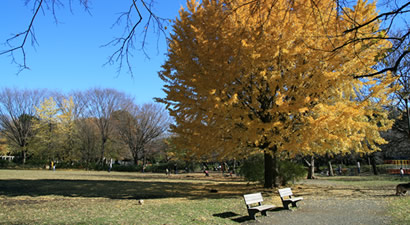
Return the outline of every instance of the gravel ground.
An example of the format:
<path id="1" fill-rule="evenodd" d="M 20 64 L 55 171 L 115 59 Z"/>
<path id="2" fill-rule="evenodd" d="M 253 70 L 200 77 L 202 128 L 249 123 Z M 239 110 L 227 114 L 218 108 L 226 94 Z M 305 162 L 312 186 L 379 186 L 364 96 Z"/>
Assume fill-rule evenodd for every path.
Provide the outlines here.
<path id="1" fill-rule="evenodd" d="M 298 204 L 299 208 L 292 210 L 286 210 L 278 209 L 277 211 L 269 212 L 267 217 L 258 216 L 256 221 L 248 221 L 243 224 L 261 224 L 290 225 L 294 224 L 300 225 L 302 224 L 311 225 L 351 225 L 355 224 L 368 225 L 379 225 L 390 224 L 390 220 L 386 215 L 386 207 L 382 200 L 374 199 L 343 199 L 339 198 L 335 199 L 328 198 L 324 199 L 306 199 Z"/>
<path id="2" fill-rule="evenodd" d="M 355 225 L 380 225 L 391 224 L 391 220 L 387 213 L 387 200 L 390 196 L 394 196 L 394 190 L 390 186 L 386 189 L 381 188 L 377 189 L 371 189 L 351 187 L 346 186 L 342 187 L 336 185 L 329 181 L 317 180 L 307 180 L 300 182 L 304 184 L 303 188 L 297 189 L 293 192 L 298 192 L 297 196 L 305 197 L 303 201 L 298 202 L 298 208 L 286 210 L 280 206 L 275 211 L 268 212 L 268 216 L 264 217 L 257 213 L 257 221 L 250 220 L 244 221 L 244 224 L 257 224 L 266 225 L 270 224 L 281 225 Z M 327 185 L 325 189 L 320 188 Z M 307 194 L 307 189 L 311 193 Z"/>

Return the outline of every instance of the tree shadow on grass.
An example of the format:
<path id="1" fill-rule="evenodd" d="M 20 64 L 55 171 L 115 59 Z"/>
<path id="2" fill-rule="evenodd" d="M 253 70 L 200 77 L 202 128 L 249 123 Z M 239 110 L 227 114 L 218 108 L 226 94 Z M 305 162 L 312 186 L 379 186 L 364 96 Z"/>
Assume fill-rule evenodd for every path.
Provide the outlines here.
<path id="1" fill-rule="evenodd" d="M 313 196 L 311 195 L 326 197 L 326 196 L 333 197 L 337 197 L 344 198 L 342 197 L 353 198 L 371 197 L 374 198 L 383 198 L 395 196 L 396 191 L 395 188 L 390 187 L 386 186 L 376 187 L 366 187 L 344 186 L 331 186 L 326 187 L 314 186 L 304 187 L 303 190 L 296 194 L 296 196 L 304 197 L 305 196 Z"/>
<path id="2" fill-rule="evenodd" d="M 213 214 L 213 216 L 218 217 L 225 219 L 231 219 L 231 220 L 239 223 L 243 223 L 244 222 L 254 220 L 248 216 L 242 216 L 236 213 L 232 212 L 225 212 L 223 213 Z"/>
<path id="3" fill-rule="evenodd" d="M 234 212 L 228 211 L 230 212 L 219 213 L 217 214 L 213 214 L 213 216 L 222 218 L 227 219 L 229 218 L 230 219 L 235 222 L 242 223 L 249 221 L 255 221 L 251 217 L 247 215 L 248 216 L 242 216 Z M 285 211 L 289 211 L 288 210 L 283 208 L 284 207 L 277 207 L 268 211 L 269 212 Z"/>
<path id="4" fill-rule="evenodd" d="M 53 179 L 27 180 L 12 179 L 10 180 L 0 180 L 0 195 L 12 197 L 21 196 L 30 196 L 34 197 L 41 196 L 54 195 L 68 197 L 100 197 L 114 199 L 151 199 L 179 197 L 185 197 L 191 199 L 201 199 L 208 198 L 212 199 L 227 198 L 236 198 L 242 194 L 242 189 L 246 190 L 246 186 L 235 184 L 218 183 L 214 184 L 181 182 L 166 182 L 143 180 L 145 181 L 120 181 L 98 180 L 75 180 Z M 214 193 L 209 190 L 222 190 Z"/>

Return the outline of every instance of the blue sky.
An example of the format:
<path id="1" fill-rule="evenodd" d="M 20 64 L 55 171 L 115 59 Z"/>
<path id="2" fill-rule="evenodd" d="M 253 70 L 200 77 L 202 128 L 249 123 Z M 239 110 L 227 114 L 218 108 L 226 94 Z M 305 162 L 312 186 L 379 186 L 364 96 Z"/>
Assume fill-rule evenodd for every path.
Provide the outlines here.
<path id="1" fill-rule="evenodd" d="M 156 36 L 152 35 L 148 37 L 147 51 L 150 59 L 146 58 L 142 51 L 134 50 L 132 62 L 134 77 L 129 76 L 125 67 L 121 74 L 116 73 L 118 64 L 103 66 L 109 56 L 117 49 L 100 47 L 121 34 L 123 26 L 112 28 L 112 24 L 116 21 L 119 13 L 128 10 L 131 0 L 119 0 L 115 1 L 103 0 L 91 0 L 91 16 L 78 4 L 79 0 L 73 0 L 73 13 L 67 4 L 64 8 L 56 9 L 58 24 L 56 24 L 52 14 L 49 10 L 39 14 L 34 26 L 37 40 L 39 45 L 33 46 L 28 42 L 25 47 L 27 58 L 27 65 L 31 68 L 16 75 L 18 69 L 16 65 L 11 63 L 11 57 L 4 55 L 0 55 L 0 88 L 7 87 L 27 88 L 31 89 L 46 88 L 50 90 L 66 93 L 77 90 L 84 90 L 95 87 L 108 88 L 113 88 L 135 97 L 137 103 L 144 103 L 151 102 L 153 97 L 164 97 L 165 95 L 161 89 L 163 85 L 157 74 L 165 60 L 166 48 L 165 38 L 160 39 L 158 47 Z M 0 11 L 0 52 L 8 48 L 1 44 L 12 35 L 23 31 L 29 23 L 32 15 L 32 4 L 35 0 L 31 0 L 27 7 L 23 5 L 26 0 L 2 0 Z M 185 4 L 187 0 L 157 0 L 154 11 L 161 17 L 173 19 L 178 15 L 178 10 Z M 21 61 L 21 57 L 17 54 L 17 59 Z M 61 1 L 68 4 L 68 0 Z M 382 13 L 386 8 L 381 8 Z M 140 35 L 141 29 L 136 34 Z M 140 41 L 143 36 L 139 36 Z"/>
<path id="2" fill-rule="evenodd" d="M 134 76 L 128 75 L 126 67 L 121 74 L 117 73 L 117 64 L 103 66 L 107 59 L 116 49 L 112 47 L 100 47 L 122 34 L 122 26 L 112 28 L 112 24 L 117 20 L 118 13 L 126 11 L 131 4 L 131 0 L 119 0 L 115 1 L 101 0 L 91 1 L 91 16 L 74 0 L 72 8 L 74 12 L 70 12 L 69 4 L 57 10 L 58 25 L 49 10 L 39 14 L 34 26 L 38 46 L 32 46 L 29 41 L 25 47 L 27 58 L 27 64 L 31 70 L 25 70 L 17 75 L 18 69 L 16 65 L 11 63 L 12 58 L 6 55 L 0 55 L 0 88 L 7 87 L 27 88 L 31 89 L 44 88 L 65 93 L 76 90 L 84 90 L 95 87 L 108 88 L 113 88 L 135 97 L 137 103 L 151 102 L 153 97 L 161 97 L 165 96 L 161 89 L 163 85 L 157 74 L 165 60 L 166 46 L 164 37 L 161 38 L 157 47 L 157 37 L 153 35 L 148 37 L 147 50 L 150 59 L 146 58 L 142 51 L 134 50 L 132 62 Z M 3 0 L 0 9 L 0 44 L 12 35 L 23 31 L 29 23 L 32 15 L 32 2 L 24 7 L 24 0 Z M 160 0 L 155 6 L 155 11 L 160 17 L 175 19 L 181 6 L 185 4 L 185 0 Z M 5 45 L 0 45 L 0 51 L 8 49 Z M 141 29 L 136 34 L 140 36 Z M 22 60 L 17 54 L 17 59 Z M 65 4 L 69 1 L 61 1 Z"/>

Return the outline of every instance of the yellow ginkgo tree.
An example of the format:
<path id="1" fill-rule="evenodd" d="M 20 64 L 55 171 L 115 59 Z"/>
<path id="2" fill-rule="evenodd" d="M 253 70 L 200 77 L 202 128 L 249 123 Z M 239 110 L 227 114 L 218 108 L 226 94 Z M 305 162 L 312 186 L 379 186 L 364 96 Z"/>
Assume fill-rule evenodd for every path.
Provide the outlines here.
<path id="1" fill-rule="evenodd" d="M 37 119 L 34 125 L 34 128 L 36 132 L 36 137 L 37 153 L 43 158 L 51 160 L 66 158 L 73 159 L 72 151 L 74 143 L 75 129 L 74 117 L 73 114 L 74 104 L 71 98 L 68 100 L 64 99 L 60 107 L 59 107 L 54 99 L 51 97 L 43 100 L 40 106 L 36 108 L 36 115 Z"/>
<path id="2" fill-rule="evenodd" d="M 193 0 L 187 2 L 187 9 L 181 9 L 170 39 L 168 57 L 159 75 L 165 83 L 164 89 L 166 97 L 156 100 L 166 104 L 175 121 L 172 131 L 177 134 L 176 146 L 189 150 L 189 156 L 200 157 L 239 158 L 258 152 L 265 153 L 265 188 L 274 185 L 277 157 L 291 157 L 296 155 L 335 154 L 356 151 L 366 152 L 378 150 L 378 144 L 386 143 L 380 136 L 379 131 L 388 129 L 392 124 L 383 107 L 388 101 L 386 97 L 396 88 L 390 85 L 394 80 L 389 73 L 363 79 L 354 78 L 356 73 L 372 70 L 377 63 L 375 59 L 390 43 L 384 40 L 365 40 L 334 51 L 334 47 L 362 34 L 342 33 L 352 25 L 337 9 L 334 0 L 255 1 L 241 0 L 204 0 L 200 2 Z M 363 21 L 376 15 L 375 5 L 359 0 L 354 7 L 343 9 L 356 17 L 354 21 Z M 376 24 L 367 30 L 366 35 L 377 30 Z"/>
<path id="3" fill-rule="evenodd" d="M 35 107 L 36 111 L 36 115 L 37 119 L 33 126 L 36 134 L 35 137 L 35 142 L 37 146 L 37 153 L 40 157 L 44 159 L 55 160 L 55 158 L 58 153 L 57 148 L 59 147 L 58 144 L 58 117 L 59 111 L 53 98 L 51 96 L 49 99 L 45 98 L 39 107 Z"/>

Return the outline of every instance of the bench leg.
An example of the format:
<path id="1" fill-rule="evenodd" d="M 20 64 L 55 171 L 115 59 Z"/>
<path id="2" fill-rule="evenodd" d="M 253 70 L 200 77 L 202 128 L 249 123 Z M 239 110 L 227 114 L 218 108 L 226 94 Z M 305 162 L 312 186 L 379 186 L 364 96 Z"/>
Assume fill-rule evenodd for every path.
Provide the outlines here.
<path id="1" fill-rule="evenodd" d="M 248 210 L 249 217 L 254 220 L 256 220 L 255 213 L 256 215 L 256 211 L 250 211 Z"/>
<path id="2" fill-rule="evenodd" d="M 296 205 L 297 202 L 292 202 L 292 207 L 297 207 L 297 203 Z"/>
<path id="3" fill-rule="evenodd" d="M 286 202 L 283 202 L 283 205 L 285 209 L 289 209 L 289 203 L 288 202 L 284 203 Z"/>
<path id="4" fill-rule="evenodd" d="M 263 211 L 261 211 L 261 213 L 263 216 L 267 216 L 267 211 L 265 210 Z"/>

